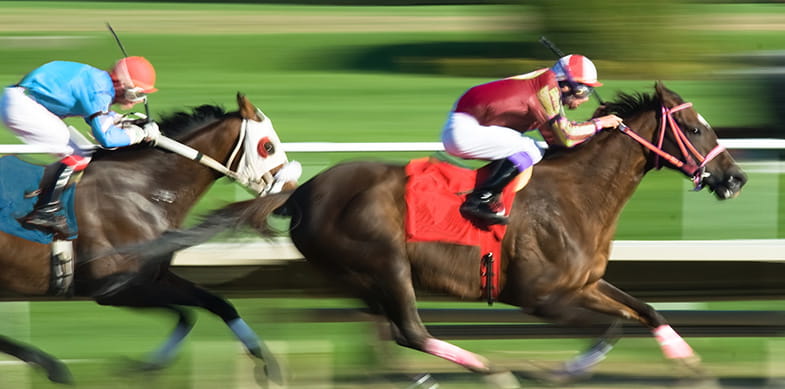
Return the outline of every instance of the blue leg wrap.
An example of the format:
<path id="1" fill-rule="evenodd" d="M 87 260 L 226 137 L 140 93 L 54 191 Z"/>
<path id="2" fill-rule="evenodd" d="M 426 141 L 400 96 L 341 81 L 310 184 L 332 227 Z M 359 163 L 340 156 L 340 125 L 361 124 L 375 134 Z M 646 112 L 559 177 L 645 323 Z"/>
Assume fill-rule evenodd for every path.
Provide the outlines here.
<path id="1" fill-rule="evenodd" d="M 227 323 L 228 327 L 232 330 L 239 340 L 245 345 L 247 349 L 252 350 L 259 350 L 261 343 L 257 335 L 247 324 L 242 318 L 236 318 Z"/>

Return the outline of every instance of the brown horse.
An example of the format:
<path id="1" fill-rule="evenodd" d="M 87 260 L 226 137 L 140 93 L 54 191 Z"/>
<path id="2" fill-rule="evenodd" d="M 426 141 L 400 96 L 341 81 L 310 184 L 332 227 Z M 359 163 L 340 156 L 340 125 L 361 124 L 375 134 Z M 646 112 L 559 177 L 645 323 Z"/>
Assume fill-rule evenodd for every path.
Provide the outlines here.
<path id="1" fill-rule="evenodd" d="M 154 277 L 131 277 L 139 268 L 138 262 L 116 255 L 101 255 L 120 246 L 152 239 L 168 229 L 180 227 L 188 212 L 214 181 L 223 176 L 215 170 L 179 155 L 146 145 L 141 145 L 115 150 L 98 150 L 76 188 L 74 204 L 80 235 L 73 241 L 75 266 L 72 295 L 96 299 L 99 304 L 140 308 L 162 308 L 175 313 L 179 322 L 166 343 L 143 364 L 145 368 L 162 367 L 174 357 L 180 343 L 192 328 L 194 321 L 191 314 L 180 306 L 191 306 L 203 308 L 221 317 L 254 356 L 265 359 L 272 378 L 280 376 L 277 366 L 255 334 L 229 302 L 177 276 L 166 266 L 160 267 Z M 258 182 L 279 170 L 286 164 L 286 157 L 270 120 L 244 96 L 237 93 L 238 111 L 228 112 L 217 106 L 205 105 L 194 108 L 192 113 L 175 113 L 159 122 L 163 135 L 178 141 L 224 165 L 229 173 L 243 171 L 249 182 Z M 53 277 L 51 245 L 29 241 L 7 233 L 0 233 L 0 268 L 0 289 L 26 296 L 51 294 L 50 287 Z M 71 379 L 68 369 L 56 359 L 33 347 L 19 344 L 8 338 L 0 338 L 0 351 L 13 355 L 29 363 L 43 367 L 52 381 L 67 382 Z M 290 189 L 296 187 L 296 180 L 282 183 Z"/>
<path id="2" fill-rule="evenodd" d="M 609 103 L 596 114 L 616 113 L 629 127 L 604 131 L 572 150 L 550 150 L 534 171 L 529 185 L 515 195 L 508 228 L 502 243 L 500 291 L 498 301 L 523 308 L 525 312 L 561 323 L 581 324 L 602 314 L 637 321 L 652 330 L 667 357 L 699 371 L 700 360 L 688 345 L 651 306 L 623 292 L 603 279 L 617 222 L 622 209 L 648 170 L 663 166 L 680 170 L 695 181 L 696 189 L 706 186 L 721 200 L 737 196 L 747 179 L 732 157 L 718 145 L 715 133 L 697 112 L 678 95 L 658 82 L 654 94 L 620 95 L 616 102 Z M 415 288 L 444 292 L 465 299 L 484 299 L 478 267 L 481 252 L 475 247 L 436 242 L 408 242 L 404 228 L 405 210 L 404 193 L 407 177 L 403 166 L 388 163 L 356 161 L 335 165 L 298 187 L 295 191 L 233 204 L 209 215 L 200 225 L 189 230 L 169 232 L 140 252 L 148 258 L 197 243 L 231 226 L 250 225 L 268 236 L 267 217 L 273 213 L 291 217 L 290 238 L 307 260 L 368 305 L 371 311 L 389 319 L 396 343 L 452 361 L 472 371 L 490 375 L 498 371 L 482 357 L 431 336 L 423 324 L 417 310 Z M 580 373 L 610 350 L 610 341 L 603 341 L 567 365 L 567 373 Z"/>

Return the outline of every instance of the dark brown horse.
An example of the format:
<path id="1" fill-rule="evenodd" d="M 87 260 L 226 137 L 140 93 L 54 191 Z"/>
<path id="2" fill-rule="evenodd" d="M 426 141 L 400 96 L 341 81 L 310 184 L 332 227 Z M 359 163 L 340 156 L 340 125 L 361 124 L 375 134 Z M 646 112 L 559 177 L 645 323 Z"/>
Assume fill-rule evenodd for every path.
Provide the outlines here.
<path id="1" fill-rule="evenodd" d="M 510 224 L 502 242 L 500 302 L 521 307 L 525 312 L 558 322 L 580 324 L 599 313 L 637 321 L 652 330 L 666 356 L 698 370 L 700 360 L 687 344 L 651 306 L 623 292 L 603 279 L 617 222 L 622 209 L 648 171 L 663 166 L 682 171 L 700 187 L 707 186 L 720 200 L 737 196 L 747 178 L 728 153 L 718 146 L 716 135 L 701 116 L 677 94 L 657 82 L 654 94 L 620 95 L 616 102 L 609 103 L 597 114 L 614 113 L 622 117 L 630 128 L 603 131 L 582 145 L 570 150 L 550 150 L 540 164 L 536 165 L 529 185 L 516 194 L 510 216 Z M 404 226 L 405 211 L 404 190 L 407 178 L 403 165 L 357 161 L 336 165 L 310 179 L 292 192 L 236 203 L 209 215 L 203 223 L 190 230 L 170 232 L 141 252 L 148 257 L 197 243 L 229 226 L 251 225 L 267 236 L 267 217 L 273 213 L 291 217 L 290 238 L 307 260 L 368 305 L 371 311 L 389 319 L 396 343 L 450 360 L 472 371 L 491 375 L 498 371 L 482 357 L 431 336 L 423 324 L 417 310 L 415 288 L 447 293 L 464 299 L 484 299 L 478 268 L 480 253 L 476 247 L 434 242 L 407 242 Z M 610 342 L 603 342 L 569 364 L 568 372 L 576 372 L 597 361 L 610 347 Z"/>
<path id="2" fill-rule="evenodd" d="M 221 317 L 254 356 L 265 359 L 272 376 L 279 376 L 278 368 L 255 334 L 229 302 L 172 273 L 167 266 L 163 266 L 150 277 L 131 277 L 138 271 L 139 263 L 119 255 L 103 255 L 116 247 L 152 239 L 168 229 L 180 227 L 190 209 L 214 182 L 224 174 L 179 155 L 146 145 L 141 145 L 115 150 L 98 150 L 77 186 L 74 201 L 80 236 L 74 241 L 75 274 L 72 293 L 76 296 L 96 299 L 99 304 L 140 308 L 162 308 L 172 312 L 178 317 L 178 324 L 166 343 L 145 362 L 145 368 L 162 367 L 174 357 L 180 343 L 192 328 L 195 319 L 181 306 L 191 306 L 203 308 Z M 257 182 L 282 168 L 286 162 L 286 157 L 270 120 L 243 95 L 237 94 L 238 111 L 226 112 L 219 106 L 204 105 L 193 109 L 193 113 L 177 113 L 159 122 L 163 134 L 188 146 L 224 165 L 231 172 L 244 172 L 248 182 Z M 28 296 L 49 294 L 52 278 L 51 245 L 29 241 L 7 233 L 0 233 L 0 288 L 13 293 Z M 19 344 L 10 339 L 0 337 L 0 350 L 45 369 L 50 379 L 57 382 L 68 382 L 71 378 L 68 369 L 56 359 L 33 347 Z M 296 180 L 283 183 L 289 188 L 296 187 Z"/>

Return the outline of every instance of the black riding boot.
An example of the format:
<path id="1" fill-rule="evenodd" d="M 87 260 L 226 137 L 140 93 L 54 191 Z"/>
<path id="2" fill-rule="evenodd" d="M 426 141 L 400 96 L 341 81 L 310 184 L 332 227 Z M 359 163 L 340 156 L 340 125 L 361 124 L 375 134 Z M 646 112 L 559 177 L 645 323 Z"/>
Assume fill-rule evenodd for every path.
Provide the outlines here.
<path id="1" fill-rule="evenodd" d="M 504 159 L 491 162 L 491 174 L 469 194 L 460 208 L 461 214 L 467 219 L 479 222 L 484 225 L 503 224 L 508 224 L 508 219 L 505 214 L 506 212 L 500 198 L 500 195 L 506 185 L 508 184 L 518 175 L 519 171 L 515 164 L 508 159 Z"/>
<path id="2" fill-rule="evenodd" d="M 57 165 L 51 165 L 47 167 L 41 180 L 38 198 L 33 210 L 25 216 L 19 219 L 20 223 L 27 228 L 35 229 L 54 234 L 56 238 L 60 238 L 65 239 L 75 234 L 69 228 L 65 216 L 58 213 L 62 208 L 60 199 L 65 189 L 74 170 L 74 168 L 63 163 L 57 163 Z"/>

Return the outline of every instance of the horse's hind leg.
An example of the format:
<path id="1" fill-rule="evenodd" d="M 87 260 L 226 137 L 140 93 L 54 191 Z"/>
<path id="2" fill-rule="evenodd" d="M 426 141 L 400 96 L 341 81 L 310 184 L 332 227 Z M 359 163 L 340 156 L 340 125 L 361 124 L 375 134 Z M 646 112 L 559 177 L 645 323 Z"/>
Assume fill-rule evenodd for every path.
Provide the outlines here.
<path id="1" fill-rule="evenodd" d="M 408 261 L 401 259 L 382 272 L 377 273 L 388 275 L 380 279 L 376 279 L 373 288 L 369 292 L 382 308 L 386 316 L 392 324 L 393 336 L 398 344 L 434 355 L 460 365 L 474 372 L 489 373 L 493 370 L 485 358 L 444 341 L 434 338 L 426 329 L 417 310 L 415 293 L 411 279 L 411 271 Z"/>
<path id="2" fill-rule="evenodd" d="M 382 280 L 376 278 L 372 294 L 383 310 L 391 325 L 394 338 L 399 345 L 421 351 L 444 359 L 457 364 L 473 372 L 484 374 L 485 380 L 491 385 L 501 388 L 520 388 L 517 377 L 507 370 L 496 369 L 483 357 L 452 344 L 436 338 L 431 335 L 424 326 L 417 310 L 415 293 L 411 279 L 411 270 L 407 261 L 402 261 L 395 266 L 380 274 L 390 275 Z"/>
<path id="3" fill-rule="evenodd" d="M 52 382 L 69 384 L 73 382 L 71 373 L 65 365 L 57 359 L 50 355 L 40 350 L 28 345 L 23 345 L 3 336 L 0 336 L 0 351 L 13 356 L 29 364 L 38 365 L 46 371 L 48 377 Z"/>

